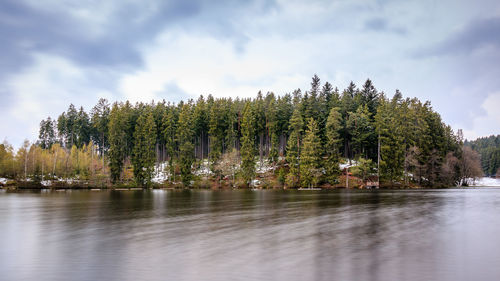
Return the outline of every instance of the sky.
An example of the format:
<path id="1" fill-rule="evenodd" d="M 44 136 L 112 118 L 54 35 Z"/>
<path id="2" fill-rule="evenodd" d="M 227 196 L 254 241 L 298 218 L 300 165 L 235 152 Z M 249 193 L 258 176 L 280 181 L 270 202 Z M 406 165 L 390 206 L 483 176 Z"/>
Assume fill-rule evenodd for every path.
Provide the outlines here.
<path id="1" fill-rule="evenodd" d="M 0 142 L 4 140 L 19 147 L 24 139 L 37 140 L 39 121 L 50 116 L 56 119 L 71 103 L 88 111 L 103 97 L 111 101 L 178 101 L 210 94 L 216 97 L 254 97 L 259 90 L 282 95 L 298 88 L 307 90 L 314 74 L 342 90 L 352 81 L 359 86 L 369 77 L 377 89 L 391 97 L 398 88 L 405 97 L 417 97 L 423 101 L 430 100 L 433 107 L 454 130 L 462 129 L 468 139 L 500 133 L 500 2 L 493 0 L 462 1 L 458 0 L 402 0 L 275 1 L 141 0 L 1 0 L 0 8 Z"/>

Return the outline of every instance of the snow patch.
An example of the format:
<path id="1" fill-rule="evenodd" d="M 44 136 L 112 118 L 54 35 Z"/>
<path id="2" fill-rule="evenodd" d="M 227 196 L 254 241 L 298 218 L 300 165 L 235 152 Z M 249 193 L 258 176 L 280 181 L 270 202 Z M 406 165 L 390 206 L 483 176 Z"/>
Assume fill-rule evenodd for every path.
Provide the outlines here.
<path id="1" fill-rule="evenodd" d="M 350 168 L 358 165 L 358 162 L 355 160 L 353 160 L 349 161 L 349 160 L 345 163 L 339 163 L 339 168 L 342 170 L 346 168 Z"/>
<path id="2" fill-rule="evenodd" d="M 273 170 L 273 167 L 269 161 L 269 159 L 263 159 L 262 161 L 258 160 L 257 162 L 256 160 L 256 173 L 266 173 Z"/>
<path id="3" fill-rule="evenodd" d="M 203 159 L 205 160 L 202 160 L 198 169 L 193 172 L 193 174 L 199 176 L 208 175 L 212 175 L 213 173 L 210 168 L 210 161 L 207 159 Z"/>
<path id="4" fill-rule="evenodd" d="M 163 162 L 156 165 L 155 166 L 154 173 L 153 175 L 152 182 L 161 184 L 168 180 L 170 176 L 169 170 L 169 166 L 168 162 Z"/>
<path id="5" fill-rule="evenodd" d="M 0 176 L 0 184 L 5 185 L 7 183 L 8 179 L 4 178 L 1 178 Z"/>
<path id="6" fill-rule="evenodd" d="M 52 181 L 48 180 L 43 180 L 45 181 L 41 181 L 41 185 L 46 186 L 51 186 L 52 185 Z"/>
<path id="7" fill-rule="evenodd" d="M 483 186 L 496 187 L 500 187 L 500 178 L 494 178 L 486 177 L 482 177 L 473 184 L 472 186 Z"/>

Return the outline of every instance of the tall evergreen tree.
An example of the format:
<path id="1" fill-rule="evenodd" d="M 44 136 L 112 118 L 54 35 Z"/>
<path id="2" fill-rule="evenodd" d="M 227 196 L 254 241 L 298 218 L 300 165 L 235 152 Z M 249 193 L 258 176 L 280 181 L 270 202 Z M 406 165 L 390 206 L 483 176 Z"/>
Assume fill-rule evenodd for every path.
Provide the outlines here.
<path id="1" fill-rule="evenodd" d="M 177 135 L 179 144 L 179 162 L 182 182 L 185 186 L 189 186 L 192 179 L 192 173 L 191 169 L 195 159 L 194 156 L 194 146 L 193 142 L 194 136 L 194 130 L 192 122 L 193 122 L 191 113 L 192 109 L 192 105 L 189 103 L 187 103 L 182 105 L 179 116 Z"/>
<path id="2" fill-rule="evenodd" d="M 118 103 L 114 103 L 112 109 L 110 113 L 109 132 L 109 140 L 110 144 L 109 155 L 109 164 L 112 182 L 115 183 L 120 179 L 122 172 L 124 160 L 126 156 L 126 147 L 127 137 L 125 128 L 127 128 L 127 120 L 124 115 Z"/>
<path id="3" fill-rule="evenodd" d="M 132 158 L 133 170 L 135 179 L 138 185 L 142 187 L 151 187 L 151 180 L 153 176 L 155 160 L 156 126 L 154 118 L 151 110 L 147 110 L 139 116 L 135 129 L 134 138 L 134 146 Z"/>
<path id="4" fill-rule="evenodd" d="M 336 182 L 340 172 L 339 167 L 341 138 L 340 137 L 342 116 L 339 110 L 340 109 L 336 107 L 331 109 L 327 120 L 326 127 L 326 132 L 327 142 L 326 146 L 327 158 L 327 163 L 325 166 L 326 175 L 327 179 L 330 183 Z"/>
<path id="5" fill-rule="evenodd" d="M 298 107 L 297 106 L 293 113 L 290 122 L 289 128 L 290 134 L 287 145 L 287 149 L 286 160 L 289 166 L 289 171 L 286 177 L 286 182 L 287 186 L 292 187 L 298 187 L 300 183 L 300 152 L 302 136 L 303 128 L 303 121 L 302 116 Z"/>
<path id="6" fill-rule="evenodd" d="M 242 164 L 241 165 L 242 176 L 248 186 L 254 176 L 255 172 L 255 150 L 254 145 L 255 135 L 255 131 L 253 127 L 255 121 L 255 117 L 249 103 L 248 102 L 245 106 L 243 113 L 243 117 L 241 127 L 242 134 L 241 141 L 241 149 L 240 151 Z"/>
<path id="7" fill-rule="evenodd" d="M 103 156 L 105 151 L 109 148 L 108 133 L 108 129 L 110 110 L 109 104 L 107 100 L 101 97 L 96 105 L 92 108 L 91 113 L 91 123 L 92 131 L 91 138 L 94 143 L 98 146 L 101 157 Z"/>
<path id="8" fill-rule="evenodd" d="M 40 122 L 39 137 L 40 146 L 44 149 L 48 149 L 56 142 L 55 121 L 56 120 L 53 121 L 49 116 L 47 119 Z"/>
<path id="9" fill-rule="evenodd" d="M 300 180 L 303 187 L 312 187 L 317 186 L 321 179 L 323 166 L 322 159 L 322 150 L 321 143 L 320 139 L 318 135 L 319 132 L 316 121 L 312 118 L 309 118 L 307 129 L 305 133 L 302 150 L 300 152 Z"/>

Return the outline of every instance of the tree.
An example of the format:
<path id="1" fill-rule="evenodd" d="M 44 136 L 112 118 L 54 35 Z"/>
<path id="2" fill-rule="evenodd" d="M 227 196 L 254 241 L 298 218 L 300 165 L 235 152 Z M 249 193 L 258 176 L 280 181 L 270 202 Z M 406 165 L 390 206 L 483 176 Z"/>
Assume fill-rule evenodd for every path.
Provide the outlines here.
<path id="1" fill-rule="evenodd" d="M 311 117 L 308 122 L 307 130 L 306 130 L 304 138 L 303 147 L 300 153 L 300 163 L 301 161 L 300 170 L 300 179 L 302 186 L 306 187 L 310 187 L 317 186 L 321 179 L 323 166 L 322 163 L 322 149 L 320 139 L 318 135 L 318 129 L 316 121 Z"/>
<path id="2" fill-rule="evenodd" d="M 234 185 L 235 175 L 238 169 L 241 160 L 240 157 L 239 152 L 234 148 L 233 147 L 232 151 L 224 153 L 214 166 L 216 171 L 220 171 L 221 175 L 223 176 L 227 176 L 231 177 L 232 183 L 232 185 Z"/>
<path id="3" fill-rule="evenodd" d="M 253 126 L 255 117 L 249 103 L 248 102 L 245 106 L 243 113 L 243 118 L 241 126 L 242 135 L 241 140 L 241 161 L 242 159 L 241 170 L 242 176 L 248 186 L 249 185 L 255 173 L 255 157 L 254 159 L 255 151 L 254 144 L 255 136 L 255 132 Z"/>
<path id="4" fill-rule="evenodd" d="M 163 117 L 164 129 L 163 133 L 164 135 L 166 151 L 168 156 L 170 173 L 171 177 L 168 179 L 172 180 L 175 175 L 174 160 L 176 157 L 177 145 L 177 141 L 176 136 L 178 124 L 178 114 L 177 109 L 173 106 L 169 105 L 166 109 L 167 111 Z"/>
<path id="5" fill-rule="evenodd" d="M 297 187 L 300 183 L 300 148 L 302 136 L 303 128 L 303 121 L 302 116 L 298 107 L 296 107 L 294 111 L 290 120 L 289 130 L 290 134 L 287 145 L 287 149 L 286 160 L 289 166 L 289 171 L 285 181 L 287 186 L 292 187 Z"/>
<path id="6" fill-rule="evenodd" d="M 110 144 L 109 155 L 109 163 L 112 183 L 116 183 L 120 179 L 123 167 L 123 163 L 126 155 L 127 134 L 126 136 L 127 121 L 126 117 L 123 111 L 118 103 L 114 103 L 112 109 L 110 113 L 109 132 L 109 140 Z"/>
<path id="7" fill-rule="evenodd" d="M 468 146 L 464 146 L 462 149 L 461 170 L 462 171 L 461 180 L 461 184 L 465 186 L 469 185 L 474 181 L 483 176 L 483 172 L 481 168 L 480 157 L 478 152 L 474 151 Z"/>
<path id="8" fill-rule="evenodd" d="M 372 160 L 371 159 L 359 158 L 358 160 L 358 164 L 352 168 L 352 171 L 354 175 L 362 179 L 362 181 L 366 183 L 367 180 L 369 176 L 373 173 L 374 169 L 374 165 Z"/>
<path id="9" fill-rule="evenodd" d="M 194 146 L 193 142 L 194 134 L 194 130 L 192 122 L 192 117 L 191 113 L 192 107 L 190 103 L 186 103 L 182 105 L 179 117 L 177 134 L 179 145 L 179 162 L 182 182 L 185 186 L 189 186 L 192 179 L 192 174 L 191 170 L 194 162 Z"/>
<path id="10" fill-rule="evenodd" d="M 110 110 L 109 104 L 107 100 L 101 97 L 96 105 L 92 108 L 91 113 L 91 119 L 90 123 L 92 128 L 91 138 L 94 143 L 98 146 L 101 157 L 103 156 L 105 151 L 109 148 L 108 133 L 108 129 Z"/>
<path id="11" fill-rule="evenodd" d="M 374 133 L 374 128 L 369 116 L 368 106 L 364 105 L 366 106 L 361 106 L 354 112 L 349 113 L 349 118 L 346 124 L 348 130 L 352 136 L 353 151 L 355 152 L 355 155 L 362 155 L 367 156 L 367 149 L 370 143 L 371 138 Z"/>
<path id="12" fill-rule="evenodd" d="M 336 182 L 340 171 L 339 167 L 340 149 L 341 140 L 340 135 L 341 129 L 341 114 L 339 108 L 336 107 L 331 109 L 326 123 L 326 135 L 327 141 L 326 145 L 327 159 L 325 166 L 326 173 L 326 177 L 329 182 Z"/>
<path id="13" fill-rule="evenodd" d="M 39 136 L 39 141 L 40 145 L 43 149 L 47 149 L 51 147 L 56 141 L 55 124 L 55 120 L 53 121 L 49 116 L 46 120 L 42 120 L 40 123 Z"/>
<path id="14" fill-rule="evenodd" d="M 139 116 L 136 126 L 134 136 L 135 143 L 133 151 L 132 160 L 134 176 L 138 185 L 142 187 L 150 187 L 152 182 L 151 181 L 153 175 L 155 162 L 156 126 L 154 118 L 151 110 L 148 110 Z"/>
<path id="15" fill-rule="evenodd" d="M 80 107 L 80 110 L 79 110 L 76 118 L 74 124 L 74 129 L 75 140 L 74 142 L 78 148 L 80 148 L 89 143 L 91 135 L 91 127 L 89 118 L 88 114 L 84 111 L 83 107 Z"/>

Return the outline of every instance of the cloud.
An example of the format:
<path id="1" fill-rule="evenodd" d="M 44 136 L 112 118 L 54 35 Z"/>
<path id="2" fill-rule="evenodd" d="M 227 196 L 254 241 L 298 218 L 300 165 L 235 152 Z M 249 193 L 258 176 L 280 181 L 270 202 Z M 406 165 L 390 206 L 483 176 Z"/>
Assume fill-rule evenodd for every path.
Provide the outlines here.
<path id="1" fill-rule="evenodd" d="M 470 129 L 464 130 L 464 135 L 466 139 L 472 140 L 482 136 L 487 136 L 492 134 L 491 127 L 500 128 L 500 91 L 495 93 L 489 94 L 480 107 L 483 109 L 483 114 L 478 114 L 471 120 L 473 124 Z"/>
<path id="2" fill-rule="evenodd" d="M 480 19 L 476 19 L 470 22 L 459 30 L 444 40 L 435 45 L 416 52 L 417 57 L 439 56 L 454 55 L 469 55 L 472 53 L 480 51 L 484 48 L 493 48 L 498 52 L 500 48 L 500 27 L 500 17 L 489 17 L 491 18 Z"/>
<path id="3" fill-rule="evenodd" d="M 90 108 L 102 94 L 112 100 L 150 101 L 165 99 L 174 101 L 210 94 L 229 97 L 252 97 L 260 90 L 282 94 L 298 88 L 307 89 L 312 75 L 316 73 L 323 79 L 342 89 L 352 80 L 360 85 L 367 78 L 371 78 L 378 89 L 391 95 L 397 87 L 406 95 L 430 100 L 446 122 L 451 123 L 455 129 L 460 127 L 473 131 L 479 123 L 471 121 L 487 111 L 480 105 L 500 89 L 498 60 L 500 56 L 498 36 L 491 36 L 499 33 L 498 3 L 493 0 L 481 0 L 479 4 L 462 1 L 381 1 L 377 0 L 329 1 L 299 1 L 271 0 L 235 1 L 134 0 L 88 1 L 64 0 L 5 0 L 0 3 L 0 101 L 0 115 L 13 121 L 0 126 L 0 137 L 15 135 L 15 144 L 33 133 L 41 118 L 58 115 L 72 102 Z M 498 128 L 490 122 L 487 129 L 492 132 Z"/>
<path id="4" fill-rule="evenodd" d="M 403 35 L 407 33 L 406 29 L 401 27 L 397 27 L 390 25 L 386 19 L 378 17 L 374 18 L 371 18 L 365 21 L 364 24 L 364 29 L 368 31 L 385 32 L 389 32 L 401 35 Z"/>
<path id="5" fill-rule="evenodd" d="M 93 81 L 83 68 L 64 58 L 43 54 L 35 54 L 34 59 L 34 64 L 20 73 L 12 76 L 6 85 L 7 90 L 17 94 L 13 97 L 10 106 L 0 112 L 0 120 L 8 120 L 0 123 L 0 132 L 7 132 L 6 137 L 15 145 L 20 145 L 24 138 L 35 140 L 38 135 L 38 123 L 49 116 L 55 118 L 72 103 L 78 107 L 83 105 L 87 111 L 101 97 L 115 100 L 114 96 L 109 92 L 100 88 L 93 87 Z"/>

